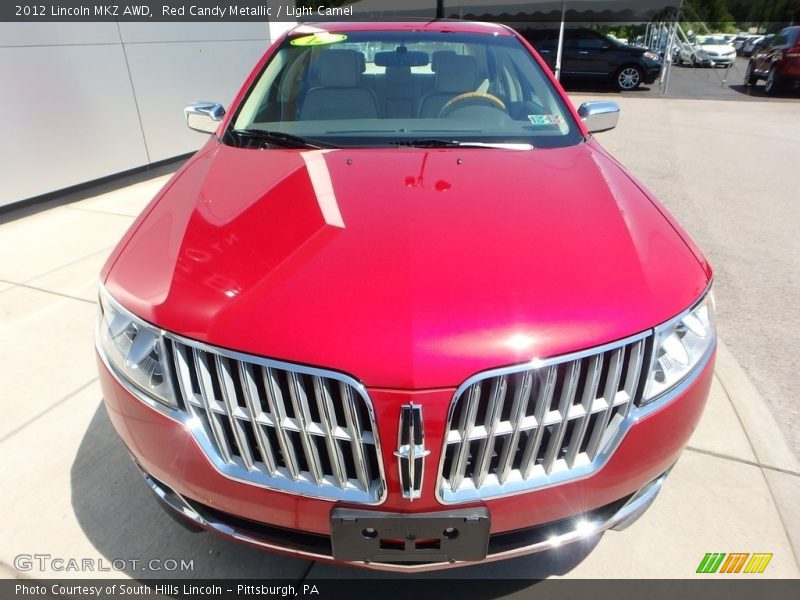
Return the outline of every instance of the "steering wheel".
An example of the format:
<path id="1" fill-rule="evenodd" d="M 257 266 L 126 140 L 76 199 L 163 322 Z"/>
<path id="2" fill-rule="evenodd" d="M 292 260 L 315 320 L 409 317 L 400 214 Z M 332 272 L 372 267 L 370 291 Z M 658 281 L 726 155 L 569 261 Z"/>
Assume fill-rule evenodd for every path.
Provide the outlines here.
<path id="1" fill-rule="evenodd" d="M 492 94 L 484 92 L 467 92 L 458 95 L 449 100 L 442 108 L 438 114 L 438 118 L 444 117 L 451 112 L 458 103 L 470 100 L 476 100 L 487 103 L 504 111 L 507 111 L 505 103 L 498 97 Z"/>

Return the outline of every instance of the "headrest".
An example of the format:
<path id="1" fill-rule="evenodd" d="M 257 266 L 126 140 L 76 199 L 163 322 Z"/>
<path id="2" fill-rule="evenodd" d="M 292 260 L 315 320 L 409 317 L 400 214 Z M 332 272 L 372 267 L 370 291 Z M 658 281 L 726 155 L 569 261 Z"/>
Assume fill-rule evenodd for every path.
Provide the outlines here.
<path id="1" fill-rule="evenodd" d="M 470 55 L 442 55 L 439 60 L 438 67 L 436 73 L 436 87 L 438 92 L 459 93 L 475 90 L 477 75 L 477 63 L 475 58 Z"/>
<path id="2" fill-rule="evenodd" d="M 412 76 L 410 67 L 392 67 L 390 66 L 386 68 L 385 74 L 387 82 L 394 84 L 409 84 L 412 80 Z"/>
<path id="3" fill-rule="evenodd" d="M 319 53 L 316 58 L 317 77 L 320 85 L 324 87 L 355 87 L 359 84 L 362 71 L 362 66 L 365 62 L 362 54 L 354 50 L 326 50 Z"/>
<path id="4" fill-rule="evenodd" d="M 453 56 L 457 53 L 453 50 L 437 50 L 432 53 L 431 58 L 431 68 L 434 73 L 438 71 L 439 63 L 442 57 L 448 55 Z"/>

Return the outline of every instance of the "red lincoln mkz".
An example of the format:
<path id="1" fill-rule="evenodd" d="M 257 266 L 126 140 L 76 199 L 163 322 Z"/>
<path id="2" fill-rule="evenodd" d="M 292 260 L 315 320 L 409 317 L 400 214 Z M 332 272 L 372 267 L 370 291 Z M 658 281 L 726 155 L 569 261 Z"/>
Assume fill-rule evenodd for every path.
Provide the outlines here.
<path id="1" fill-rule="evenodd" d="M 186 108 L 187 125 L 213 135 L 148 205 L 112 254 L 102 273 L 97 348 L 104 398 L 112 421 L 156 495 L 181 521 L 255 546 L 317 560 L 331 560 L 399 571 L 425 570 L 546 550 L 630 524 L 650 505 L 699 420 L 711 383 L 716 340 L 710 266 L 666 210 L 593 139 L 592 133 L 615 127 L 619 107 L 607 102 L 583 104 L 576 112 L 535 51 L 512 30 L 499 24 L 442 22 L 302 25 L 273 44 L 226 112 L 219 104 L 197 103 Z"/>

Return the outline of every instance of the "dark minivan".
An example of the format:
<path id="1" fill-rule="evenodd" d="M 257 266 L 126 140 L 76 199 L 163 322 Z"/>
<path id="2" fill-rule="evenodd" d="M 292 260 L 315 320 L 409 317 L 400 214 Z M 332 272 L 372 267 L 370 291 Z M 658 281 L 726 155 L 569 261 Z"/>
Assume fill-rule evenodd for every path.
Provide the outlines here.
<path id="1" fill-rule="evenodd" d="M 612 82 L 620 91 L 629 91 L 638 88 L 642 83 L 651 84 L 657 79 L 661 71 L 661 61 L 657 53 L 641 48 L 626 45 L 597 32 L 583 27 L 570 27 L 565 29 L 562 59 L 561 78 L 565 80 L 588 80 Z M 554 72 L 558 48 L 559 30 L 555 28 L 528 28 L 519 30 L 520 34 L 536 49 Z"/>

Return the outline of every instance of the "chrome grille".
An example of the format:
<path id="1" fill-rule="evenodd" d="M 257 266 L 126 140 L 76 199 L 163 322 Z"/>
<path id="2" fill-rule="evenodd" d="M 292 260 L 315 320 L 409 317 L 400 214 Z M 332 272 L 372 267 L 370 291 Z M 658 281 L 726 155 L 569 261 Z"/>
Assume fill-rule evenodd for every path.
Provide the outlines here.
<path id="1" fill-rule="evenodd" d="M 330 499 L 373 504 L 382 501 L 385 487 L 374 419 L 368 397 L 357 382 L 337 373 L 248 356 L 181 339 L 168 338 L 183 404 L 189 416 L 190 428 L 213 464 L 226 475 L 246 482 L 293 493 Z"/>
<path id="2" fill-rule="evenodd" d="M 457 390 L 450 412 L 439 476 L 438 495 L 443 502 L 458 502 L 496 497 L 544 487 L 587 475 L 600 466 L 618 439 L 618 435 L 643 387 L 643 366 L 647 364 L 649 334 L 642 334 L 617 343 L 562 357 L 483 373 L 471 378 Z"/>

